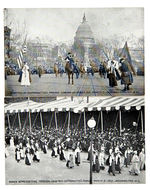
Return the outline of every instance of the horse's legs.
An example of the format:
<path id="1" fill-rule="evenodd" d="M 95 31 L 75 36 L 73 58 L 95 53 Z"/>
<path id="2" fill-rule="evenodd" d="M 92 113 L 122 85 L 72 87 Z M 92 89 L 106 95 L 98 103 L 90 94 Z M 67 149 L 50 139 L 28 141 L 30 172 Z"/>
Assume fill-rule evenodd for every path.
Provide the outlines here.
<path id="1" fill-rule="evenodd" d="M 73 72 L 72 75 L 72 86 L 74 83 L 73 76 Z"/>
<path id="2" fill-rule="evenodd" d="M 68 84 L 70 84 L 70 74 L 68 72 Z"/>

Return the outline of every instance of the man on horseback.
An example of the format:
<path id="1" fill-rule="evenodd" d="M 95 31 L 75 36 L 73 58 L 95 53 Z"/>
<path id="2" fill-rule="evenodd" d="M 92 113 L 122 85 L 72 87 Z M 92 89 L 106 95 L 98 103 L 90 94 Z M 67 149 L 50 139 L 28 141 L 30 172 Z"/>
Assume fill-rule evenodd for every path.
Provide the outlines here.
<path id="1" fill-rule="evenodd" d="M 69 52 L 66 58 L 65 59 L 69 64 L 69 65 L 73 72 L 74 73 L 76 74 L 76 78 L 80 77 L 79 76 L 79 69 L 75 63 L 73 58 L 74 56 Z"/>

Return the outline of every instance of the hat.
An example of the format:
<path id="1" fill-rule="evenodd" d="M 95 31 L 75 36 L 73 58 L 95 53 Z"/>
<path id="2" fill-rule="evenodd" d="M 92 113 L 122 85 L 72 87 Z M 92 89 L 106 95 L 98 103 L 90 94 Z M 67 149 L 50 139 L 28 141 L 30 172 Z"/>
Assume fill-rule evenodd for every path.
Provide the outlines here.
<path id="1" fill-rule="evenodd" d="M 120 62 L 124 61 L 125 60 L 122 56 L 122 58 L 120 58 Z"/>

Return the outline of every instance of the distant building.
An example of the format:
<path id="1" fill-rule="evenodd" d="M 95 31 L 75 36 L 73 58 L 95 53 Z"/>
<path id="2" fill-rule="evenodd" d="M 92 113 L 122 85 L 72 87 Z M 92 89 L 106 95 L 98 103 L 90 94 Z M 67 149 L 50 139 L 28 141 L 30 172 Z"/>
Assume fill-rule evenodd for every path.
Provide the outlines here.
<path id="1" fill-rule="evenodd" d="M 10 57 L 10 39 L 11 29 L 9 27 L 5 26 L 4 29 L 4 52 L 5 60 Z"/>
<path id="2" fill-rule="evenodd" d="M 84 63 L 84 66 L 89 66 L 90 63 L 89 58 L 89 50 L 95 43 L 95 42 L 92 31 L 89 24 L 88 23 L 86 19 L 85 14 L 84 15 L 82 21 L 77 30 L 74 38 L 74 49 L 78 58 Z"/>

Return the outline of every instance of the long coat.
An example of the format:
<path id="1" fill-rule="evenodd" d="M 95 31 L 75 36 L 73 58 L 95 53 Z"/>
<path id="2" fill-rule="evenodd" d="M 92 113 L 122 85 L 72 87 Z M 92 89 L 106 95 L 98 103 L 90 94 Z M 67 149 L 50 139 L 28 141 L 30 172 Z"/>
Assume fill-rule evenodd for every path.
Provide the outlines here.
<path id="1" fill-rule="evenodd" d="M 124 60 L 124 62 L 121 62 L 120 68 L 119 68 L 121 72 L 121 84 L 130 85 L 133 83 L 133 77 L 131 71 L 132 69 L 127 60 Z"/>
<path id="2" fill-rule="evenodd" d="M 136 155 L 134 155 L 132 159 L 132 164 L 130 168 L 129 172 L 135 174 L 139 174 L 140 173 L 139 166 L 139 157 Z"/>
<path id="3" fill-rule="evenodd" d="M 29 69 L 28 65 L 25 64 L 22 70 L 22 74 L 21 85 L 29 86 L 30 84 L 30 78 Z"/>

